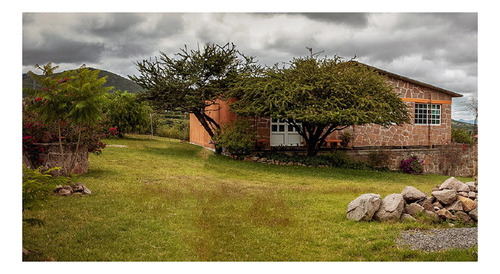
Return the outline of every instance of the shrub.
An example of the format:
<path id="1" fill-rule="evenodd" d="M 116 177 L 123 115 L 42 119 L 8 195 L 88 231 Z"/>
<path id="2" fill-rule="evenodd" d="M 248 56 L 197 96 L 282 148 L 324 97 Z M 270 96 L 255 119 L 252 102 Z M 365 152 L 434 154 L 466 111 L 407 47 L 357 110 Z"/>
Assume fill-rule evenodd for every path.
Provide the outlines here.
<path id="1" fill-rule="evenodd" d="M 23 221 L 31 225 L 43 225 L 44 221 L 37 218 L 25 218 L 24 216 L 25 210 L 34 210 L 44 201 L 50 197 L 50 193 L 58 184 L 65 184 L 69 182 L 69 178 L 60 176 L 61 177 L 53 177 L 50 173 L 55 170 L 60 169 L 60 167 L 53 168 L 41 173 L 40 169 L 32 170 L 23 165 L 22 186 L 22 199 Z"/>
<path id="2" fill-rule="evenodd" d="M 230 155 L 238 156 L 247 155 L 251 153 L 254 149 L 257 138 L 257 134 L 251 122 L 246 120 L 238 120 L 234 122 L 227 124 L 222 127 L 222 131 L 216 134 L 215 143 L 216 147 L 222 148 L 226 150 Z"/>
<path id="3" fill-rule="evenodd" d="M 423 169 L 422 164 L 423 166 L 423 161 L 418 161 L 418 158 L 415 156 L 411 156 L 409 159 L 401 161 L 400 168 L 401 169 L 403 173 L 411 174 L 415 174 L 418 175 L 423 173 Z"/>
<path id="4" fill-rule="evenodd" d="M 471 144 L 473 143 L 473 139 L 471 135 L 467 130 L 463 129 L 453 129 L 452 127 L 451 135 L 452 141 L 455 142 L 460 143 Z"/>
<path id="5" fill-rule="evenodd" d="M 170 138 L 178 139 L 186 141 L 189 140 L 189 120 L 181 120 L 179 121 L 175 121 L 168 124 L 163 124 L 165 125 L 158 126 L 156 133 L 158 136 Z"/>
<path id="6" fill-rule="evenodd" d="M 149 113 L 153 110 L 144 102 L 138 101 L 135 94 L 129 93 L 126 91 L 123 92 L 119 90 L 111 94 L 108 94 L 108 101 L 104 111 L 108 119 L 110 124 L 116 127 L 118 137 L 123 137 L 123 134 L 134 132 L 144 132 L 148 130 L 150 125 Z"/>

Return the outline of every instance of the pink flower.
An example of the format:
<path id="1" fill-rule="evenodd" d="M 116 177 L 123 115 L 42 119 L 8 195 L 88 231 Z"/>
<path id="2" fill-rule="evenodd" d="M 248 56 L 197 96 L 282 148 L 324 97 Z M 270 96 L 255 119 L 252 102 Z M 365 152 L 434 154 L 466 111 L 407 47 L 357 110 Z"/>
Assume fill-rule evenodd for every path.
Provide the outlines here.
<path id="1" fill-rule="evenodd" d="M 42 97 L 38 97 L 37 99 L 36 97 L 36 102 L 43 100 L 42 99 Z"/>

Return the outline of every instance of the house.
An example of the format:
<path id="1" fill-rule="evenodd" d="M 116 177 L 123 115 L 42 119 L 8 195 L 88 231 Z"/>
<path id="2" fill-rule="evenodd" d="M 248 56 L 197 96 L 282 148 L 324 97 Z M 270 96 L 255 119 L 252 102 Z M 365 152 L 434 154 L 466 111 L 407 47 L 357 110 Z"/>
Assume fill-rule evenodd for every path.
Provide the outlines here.
<path id="1" fill-rule="evenodd" d="M 356 147 L 397 147 L 442 145 L 451 142 L 451 113 L 452 99 L 456 97 L 463 97 L 460 94 L 383 70 L 375 68 L 381 75 L 385 76 L 396 92 L 407 105 L 412 118 L 411 123 L 400 126 L 385 127 L 373 124 L 360 126 L 352 126 L 340 131 L 336 131 L 326 139 L 328 146 L 337 145 L 340 141 L 341 136 L 349 131 L 352 137 L 350 145 Z M 257 130 L 260 148 L 267 149 L 276 146 L 301 146 L 303 142 L 302 137 L 290 126 L 284 122 L 266 117 L 253 117 L 252 119 Z M 205 110 L 211 117 L 221 125 L 236 120 L 236 115 L 230 112 L 229 102 L 219 101 Z M 196 118 L 191 113 L 190 120 L 190 142 L 205 147 L 214 148 L 209 135 L 205 131 Z"/>

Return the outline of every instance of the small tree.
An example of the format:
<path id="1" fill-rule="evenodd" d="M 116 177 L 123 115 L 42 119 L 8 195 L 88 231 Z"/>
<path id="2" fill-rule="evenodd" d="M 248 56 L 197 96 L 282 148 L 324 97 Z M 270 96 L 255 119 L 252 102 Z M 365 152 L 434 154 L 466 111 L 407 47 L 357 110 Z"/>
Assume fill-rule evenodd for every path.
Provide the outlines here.
<path id="1" fill-rule="evenodd" d="M 352 125 L 377 124 L 384 126 L 400 125 L 410 121 L 410 117 L 407 107 L 392 89 L 384 77 L 380 75 L 372 68 L 354 61 L 345 62 L 336 56 L 332 59 L 319 59 L 311 56 L 306 58 L 294 58 L 288 67 L 281 68 L 276 65 L 263 71 L 258 77 L 253 76 L 243 77 L 235 84 L 229 97 L 237 97 L 237 101 L 231 105 L 232 112 L 246 116 L 269 116 L 276 119 L 286 120 L 305 140 L 309 157 L 316 155 L 328 135 Z"/>
<path id="2" fill-rule="evenodd" d="M 56 124 L 57 128 L 61 156 L 64 157 L 64 151 L 62 143 L 63 136 L 61 130 L 61 126 L 68 123 L 75 127 L 77 136 L 76 147 L 72 154 L 69 166 L 63 166 L 63 170 L 67 175 L 73 166 L 74 162 L 81 146 L 83 131 L 89 127 L 95 126 L 103 117 L 102 109 L 106 93 L 113 87 L 103 87 L 106 81 L 106 77 L 98 78 L 99 71 L 88 69 L 82 66 L 80 69 L 64 72 L 58 76 L 54 75 L 54 71 L 58 66 L 54 67 L 49 63 L 41 68 L 39 65 L 35 66 L 43 71 L 44 76 L 39 76 L 30 71 L 29 74 L 42 83 L 42 90 L 32 90 L 31 93 L 36 97 L 35 102 L 31 107 L 38 115 L 41 120 L 45 123 Z"/>
<path id="3" fill-rule="evenodd" d="M 254 65 L 253 59 L 245 56 L 236 49 L 235 45 L 229 43 L 223 46 L 208 44 L 202 49 L 188 51 L 187 46 L 183 49 L 173 58 L 164 53 L 154 59 L 146 60 L 136 63 L 140 76 L 128 76 L 147 91 L 142 94 L 143 98 L 151 102 L 154 107 L 162 111 L 166 110 L 193 113 L 210 137 L 214 138 L 215 131 L 220 129 L 220 125 L 206 113 L 205 109 L 215 104 L 227 90 L 238 74 L 251 70 Z"/>

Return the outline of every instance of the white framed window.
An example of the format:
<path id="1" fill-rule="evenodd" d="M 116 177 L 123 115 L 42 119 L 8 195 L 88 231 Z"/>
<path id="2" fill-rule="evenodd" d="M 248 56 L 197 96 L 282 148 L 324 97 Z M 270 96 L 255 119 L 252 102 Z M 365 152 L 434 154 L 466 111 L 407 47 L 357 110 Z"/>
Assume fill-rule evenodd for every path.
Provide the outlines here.
<path id="1" fill-rule="evenodd" d="M 439 104 L 424 104 L 416 103 L 415 106 L 415 116 L 414 123 L 418 125 L 440 125 L 441 123 L 441 105 Z"/>

